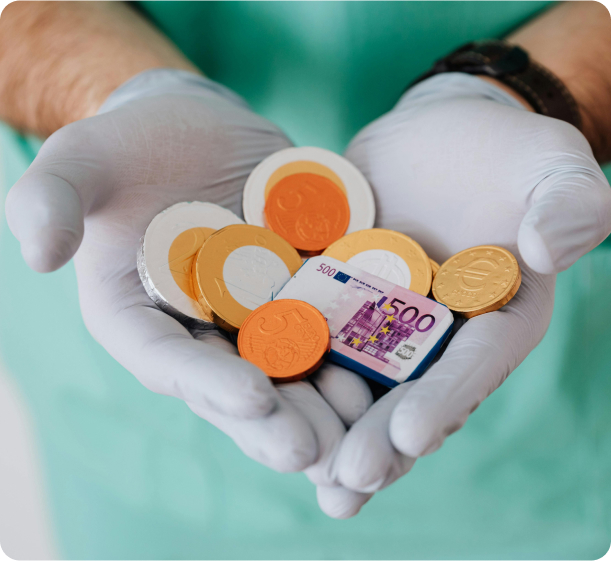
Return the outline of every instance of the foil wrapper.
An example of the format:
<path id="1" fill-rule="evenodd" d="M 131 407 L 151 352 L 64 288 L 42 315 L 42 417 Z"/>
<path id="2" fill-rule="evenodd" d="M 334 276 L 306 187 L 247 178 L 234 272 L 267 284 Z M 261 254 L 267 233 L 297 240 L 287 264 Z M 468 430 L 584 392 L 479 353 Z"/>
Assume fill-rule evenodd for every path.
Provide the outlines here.
<path id="1" fill-rule="evenodd" d="M 146 293 L 160 309 L 177 320 L 192 332 L 215 329 L 215 325 L 202 309 L 192 293 L 191 266 L 197 251 L 210 234 L 228 225 L 235 224 L 243 224 L 243 221 L 230 211 L 212 203 L 191 202 L 173 205 L 158 215 L 152 220 L 140 242 L 137 253 L 137 269 Z"/>

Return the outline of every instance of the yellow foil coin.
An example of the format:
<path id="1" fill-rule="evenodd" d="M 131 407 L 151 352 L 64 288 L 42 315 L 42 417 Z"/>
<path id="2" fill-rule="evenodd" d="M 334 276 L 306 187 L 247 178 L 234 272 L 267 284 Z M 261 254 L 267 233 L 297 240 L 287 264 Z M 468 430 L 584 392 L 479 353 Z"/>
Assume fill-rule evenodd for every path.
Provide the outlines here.
<path id="1" fill-rule="evenodd" d="M 272 188 L 281 180 L 291 175 L 306 173 L 310 173 L 324 177 L 332 181 L 347 196 L 347 191 L 340 177 L 328 167 L 313 161 L 294 161 L 281 166 L 271 174 L 265 186 L 264 197 L 267 198 Z"/>
<path id="2" fill-rule="evenodd" d="M 442 264 L 434 280 L 432 290 L 435 299 L 452 310 L 468 318 L 499 309 L 515 295 L 521 283 L 521 273 L 519 265 L 512 253 L 503 248 L 495 246 L 478 246 L 459 252 Z"/>
<path id="3" fill-rule="evenodd" d="M 253 225 L 233 225 L 222 229 L 211 235 L 200 249 L 193 263 L 193 286 L 195 295 L 200 304 L 210 315 L 217 325 L 231 332 L 237 332 L 245 319 L 254 309 L 272 300 L 302 264 L 301 258 L 295 249 L 281 237 L 270 230 Z"/>
<path id="4" fill-rule="evenodd" d="M 196 300 L 193 290 L 191 272 L 193 259 L 207 238 L 216 231 L 214 228 L 198 227 L 188 229 L 177 236 L 170 247 L 168 258 L 171 273 L 174 280 L 181 290 L 191 299 Z"/>
<path id="5" fill-rule="evenodd" d="M 370 273 L 427 297 L 430 290 L 432 279 L 432 273 L 431 262 L 422 247 L 411 238 L 404 234 L 390 230 L 382 229 L 368 229 L 352 233 L 341 238 L 329 246 L 322 254 L 351 264 Z"/>
<path id="6" fill-rule="evenodd" d="M 432 271 L 432 275 L 433 279 L 434 279 L 440 267 L 440 265 L 435 261 L 429 258 L 431 265 Z"/>

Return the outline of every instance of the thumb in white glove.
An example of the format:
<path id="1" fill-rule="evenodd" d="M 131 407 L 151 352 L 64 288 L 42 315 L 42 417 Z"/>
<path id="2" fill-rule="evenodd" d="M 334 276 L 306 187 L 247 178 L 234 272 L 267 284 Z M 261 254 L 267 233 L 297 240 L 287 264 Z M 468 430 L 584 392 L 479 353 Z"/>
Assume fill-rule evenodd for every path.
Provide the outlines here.
<path id="1" fill-rule="evenodd" d="M 236 348 L 218 332 L 191 335 L 181 324 L 158 309 L 146 295 L 136 270 L 136 253 L 139 240 L 153 216 L 178 201 L 210 201 L 240 214 L 242 188 L 250 171 L 266 156 L 291 144 L 274 125 L 250 111 L 243 101 L 227 89 L 195 74 L 172 70 L 151 70 L 134 77 L 112 94 L 95 117 L 73 123 L 57 131 L 45 143 L 29 169 L 11 190 L 6 203 L 8 225 L 21 243 L 23 256 L 33 269 L 44 272 L 59 268 L 75 254 L 81 308 L 86 325 L 98 342 L 149 389 L 187 401 L 189 407 L 233 437 L 246 454 L 281 472 L 308 469 L 308 475 L 320 485 L 334 485 L 330 470 L 330 451 L 336 448 L 345 431 L 344 424 L 308 382 L 276 390 L 262 371 L 238 357 Z"/>

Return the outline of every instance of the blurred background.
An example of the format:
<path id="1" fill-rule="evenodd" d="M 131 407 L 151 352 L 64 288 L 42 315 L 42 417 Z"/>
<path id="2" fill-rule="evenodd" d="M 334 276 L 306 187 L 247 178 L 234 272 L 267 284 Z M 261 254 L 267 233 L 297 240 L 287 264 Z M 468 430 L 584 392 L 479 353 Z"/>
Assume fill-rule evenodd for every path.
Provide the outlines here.
<path id="1" fill-rule="evenodd" d="M 50 516 L 35 435 L 32 425 L 32 416 L 17 386 L 0 364 L 0 506 L 0 544 L 5 554 L 14 559 L 54 559 L 58 557 L 53 539 Z"/>
<path id="2" fill-rule="evenodd" d="M 148 392 L 92 339 L 81 320 L 73 264 L 44 276 L 27 269 L 0 207 L 0 544 L 12 558 L 127 559 L 209 558 L 216 559 L 368 559 L 598 559 L 608 550 L 611 539 L 611 357 L 609 334 L 611 311 L 611 239 L 558 276 L 554 316 L 545 340 L 439 451 L 418 461 L 408 476 L 375 496 L 355 519 L 331 520 L 319 511 L 313 487 L 302 474 L 277 474 L 245 457 L 230 439 L 191 413 L 182 402 Z M 188 3 L 143 2 L 143 9 L 204 72 L 245 96 L 257 111 L 281 125 L 298 146 L 312 144 L 341 152 L 354 133 L 391 107 L 407 83 L 452 49 L 474 38 L 503 36 L 550 5 L 546 2 L 450 2 L 442 13 L 433 11 L 435 3 L 401 3 L 402 21 L 410 23 L 409 33 L 397 22 L 396 7 L 381 3 L 375 17 L 358 3 L 349 11 L 343 4 L 261 3 Z M 42 142 L 0 124 L 0 203 L 34 157 Z M 421 57 L 404 56 L 417 48 Z"/>

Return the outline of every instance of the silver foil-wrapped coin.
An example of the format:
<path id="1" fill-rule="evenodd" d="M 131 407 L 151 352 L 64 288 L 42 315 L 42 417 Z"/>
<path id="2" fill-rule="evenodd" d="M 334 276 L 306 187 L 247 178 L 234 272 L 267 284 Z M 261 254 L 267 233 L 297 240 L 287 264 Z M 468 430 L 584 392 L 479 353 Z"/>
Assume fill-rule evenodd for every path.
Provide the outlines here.
<path id="1" fill-rule="evenodd" d="M 141 239 L 137 257 L 137 268 L 144 287 L 148 295 L 158 307 L 179 321 L 189 329 L 212 329 L 216 327 L 211 318 L 202 308 L 196 300 L 193 290 L 191 272 L 193 259 L 207 238 L 215 231 L 229 225 L 244 223 L 240 218 L 230 211 L 212 203 L 194 202 L 185 202 L 173 205 L 156 216 L 150 223 Z"/>

